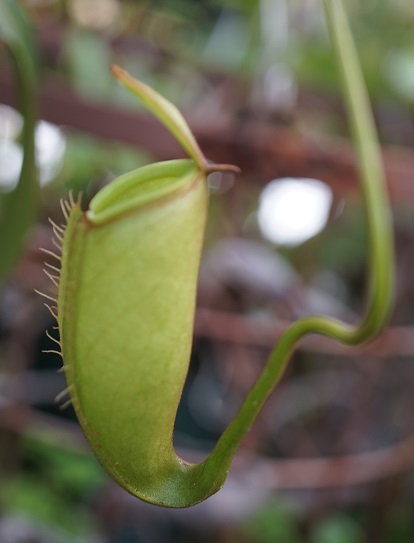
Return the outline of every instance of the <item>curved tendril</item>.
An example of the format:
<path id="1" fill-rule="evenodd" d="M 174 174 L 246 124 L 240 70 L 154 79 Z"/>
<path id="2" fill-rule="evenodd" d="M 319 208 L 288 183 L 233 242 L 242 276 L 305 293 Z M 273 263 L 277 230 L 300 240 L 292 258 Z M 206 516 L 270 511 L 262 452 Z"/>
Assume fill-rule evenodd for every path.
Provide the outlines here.
<path id="1" fill-rule="evenodd" d="M 294 322 L 284 333 L 273 350 L 265 368 L 235 417 L 219 440 L 214 450 L 205 463 L 213 469 L 224 469 L 224 465 L 228 466 L 241 440 L 250 427 L 267 398 L 281 378 L 296 345 L 303 336 L 311 333 L 324 335 L 348 345 L 357 345 L 372 339 L 385 325 L 392 307 L 394 286 L 394 254 L 390 208 L 381 159 L 381 152 L 355 47 L 341 2 L 337 0 L 325 0 L 325 6 L 330 32 L 339 64 L 344 90 L 344 96 L 350 120 L 361 186 L 365 203 L 370 240 L 369 275 L 369 286 L 365 314 L 358 325 L 352 326 L 337 320 L 322 316 L 311 316 Z"/>

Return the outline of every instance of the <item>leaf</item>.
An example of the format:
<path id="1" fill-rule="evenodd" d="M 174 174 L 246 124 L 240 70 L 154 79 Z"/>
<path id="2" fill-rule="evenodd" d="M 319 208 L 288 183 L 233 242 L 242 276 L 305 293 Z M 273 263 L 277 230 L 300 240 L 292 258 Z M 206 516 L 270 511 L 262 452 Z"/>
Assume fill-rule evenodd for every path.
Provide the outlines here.
<path id="1" fill-rule="evenodd" d="M 186 121 L 180 111 L 170 102 L 150 87 L 132 77 L 125 71 L 121 68 L 113 65 L 112 70 L 113 75 L 129 90 L 139 98 L 142 102 L 167 128 L 170 132 L 177 140 L 188 154 L 196 163 L 201 170 L 205 170 L 207 166 L 207 162 Z"/>

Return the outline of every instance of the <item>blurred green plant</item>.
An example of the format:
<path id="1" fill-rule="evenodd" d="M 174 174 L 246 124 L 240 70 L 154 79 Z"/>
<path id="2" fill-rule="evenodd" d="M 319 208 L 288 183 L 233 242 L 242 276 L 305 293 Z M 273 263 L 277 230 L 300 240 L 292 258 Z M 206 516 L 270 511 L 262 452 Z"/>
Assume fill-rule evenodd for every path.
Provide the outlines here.
<path id="1" fill-rule="evenodd" d="M 300 528 L 300 514 L 293 506 L 286 502 L 280 499 L 268 503 L 256 512 L 246 525 L 245 529 L 250 538 L 256 543 L 302 543 L 302 538 Z"/>
<path id="2" fill-rule="evenodd" d="M 86 496 L 104 483 L 107 479 L 103 470 L 92 456 L 57 444 L 56 435 L 55 440 L 51 439 L 46 434 L 42 436 L 23 436 L 22 451 L 26 462 L 31 465 L 33 473 L 40 475 L 58 494 L 66 494 L 67 498 L 77 501 Z"/>
<path id="3" fill-rule="evenodd" d="M 351 517 L 344 514 L 334 514 L 316 523 L 312 530 L 310 539 L 310 543 L 366 543 L 366 539 L 360 525 L 351 518 Z"/>
<path id="4" fill-rule="evenodd" d="M 107 99 L 114 90 L 114 82 L 109 70 L 111 53 L 107 41 L 99 34 L 95 32 L 70 27 L 65 36 L 64 43 L 64 53 L 69 69 L 71 82 L 77 92 L 80 96 L 98 101 Z"/>
<path id="5" fill-rule="evenodd" d="M 28 21 L 19 3 L 13 0 L 0 0 L 0 43 L 4 44 L 10 55 L 16 79 L 18 105 L 24 121 L 22 136 L 24 155 L 18 183 L 14 190 L 1 196 L 0 223 L 0 281 L 6 276 L 16 262 L 26 242 L 32 224 L 36 216 L 38 189 L 35 155 L 36 93 L 37 89 L 37 58 L 35 41 Z"/>
<path id="6" fill-rule="evenodd" d="M 414 48 L 414 35 L 412 31 L 414 16 L 410 3 L 391 0 L 369 0 L 353 3 L 349 6 L 351 24 L 358 46 L 358 53 L 363 67 L 366 84 L 372 98 L 393 98 L 408 100 L 407 91 L 413 87 L 412 64 L 411 56 Z M 287 61 L 292 66 L 297 77 L 302 85 L 336 92 L 340 90 L 341 82 L 337 75 L 334 62 L 326 46 L 326 39 L 320 27 L 306 30 L 293 28 L 291 45 L 287 52 Z"/>
<path id="7" fill-rule="evenodd" d="M 26 468 L 20 474 L 10 477 L 10 474 L 1 473 L 2 481 L 0 492 L 0 507 L 3 512 L 22 515 L 38 523 L 46 524 L 77 538 L 89 536 L 94 529 L 93 513 L 88 506 L 107 480 L 105 474 L 94 458 L 71 449 L 56 444 L 56 436 L 48 437 L 46 433 L 44 436 L 25 435 L 22 440 L 21 453 Z"/>

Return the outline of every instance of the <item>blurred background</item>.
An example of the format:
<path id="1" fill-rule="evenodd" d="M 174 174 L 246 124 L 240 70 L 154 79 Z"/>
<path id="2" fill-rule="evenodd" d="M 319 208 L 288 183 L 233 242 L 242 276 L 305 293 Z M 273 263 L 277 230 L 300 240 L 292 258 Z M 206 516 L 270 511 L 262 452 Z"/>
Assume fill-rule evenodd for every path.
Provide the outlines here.
<path id="1" fill-rule="evenodd" d="M 108 478 L 90 452 L 70 407 L 60 411 L 53 398 L 65 387 L 59 356 L 41 352 L 55 348 L 44 332 L 55 335 L 53 319 L 34 289 L 49 291 L 49 281 L 42 271 L 44 257 L 38 247 L 54 250 L 48 217 L 62 224 L 59 199 L 82 190 L 85 205 L 95 193 L 117 175 L 150 162 L 180 157 L 184 154 L 165 129 L 112 79 L 108 68 L 115 62 L 172 100 L 183 111 L 208 159 L 241 166 L 241 178 L 218 174 L 210 176 L 210 213 L 200 277 L 191 367 L 176 421 L 175 444 L 189 459 L 208 453 L 262 370 L 273 344 L 291 321 L 315 312 L 354 322 L 363 310 L 368 242 L 364 214 L 337 74 L 319 0 L 0 0 L 18 9 L 17 23 L 2 30 L 0 8 L 0 220 L 7 215 L 10 201 L 18 202 L 15 226 L 0 237 L 0 260 L 18 244 L 19 221 L 28 223 L 19 257 L 3 276 L 0 288 L 0 543 L 157 543 L 161 542 L 328 543 L 408 543 L 414 541 L 414 364 L 414 282 L 411 277 L 414 263 L 414 4 L 406 0 L 355 0 L 346 2 L 378 125 L 393 208 L 398 270 L 396 305 L 389 329 L 370 346 L 351 350 L 315 335 L 302 341 L 280 386 L 269 399 L 236 458 L 224 489 L 206 502 L 185 511 L 165 510 L 134 500 Z M 33 137 L 40 190 L 18 194 L 25 138 Z M 28 82 L 14 74 L 17 65 L 32 66 L 33 78 Z M 38 123 L 29 121 L 34 110 Z"/>

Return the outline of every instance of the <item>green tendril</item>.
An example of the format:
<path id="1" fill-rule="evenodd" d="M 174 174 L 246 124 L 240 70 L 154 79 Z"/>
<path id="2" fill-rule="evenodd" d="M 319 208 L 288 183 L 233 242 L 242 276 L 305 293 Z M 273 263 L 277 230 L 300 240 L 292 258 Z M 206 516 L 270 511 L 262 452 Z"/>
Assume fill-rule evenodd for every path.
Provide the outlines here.
<path id="1" fill-rule="evenodd" d="M 282 377 L 293 351 L 299 340 L 308 334 L 320 334 L 331 338 L 347 345 L 359 345 L 370 340 L 381 331 L 387 322 L 393 304 L 394 292 L 394 255 L 391 213 L 381 158 L 381 152 L 371 111 L 368 97 L 352 36 L 342 4 L 339 0 L 325 0 L 325 10 L 342 80 L 345 100 L 349 116 L 361 185 L 365 204 L 369 234 L 369 270 L 368 283 L 369 287 L 365 313 L 360 323 L 354 327 L 335 319 L 322 316 L 312 316 L 301 319 L 290 325 L 279 340 L 271 354 L 266 367 L 246 399 L 237 415 L 220 438 L 213 452 L 206 462 L 210 467 L 221 466 L 224 462 L 228 466 L 234 453 L 268 397 Z"/>

